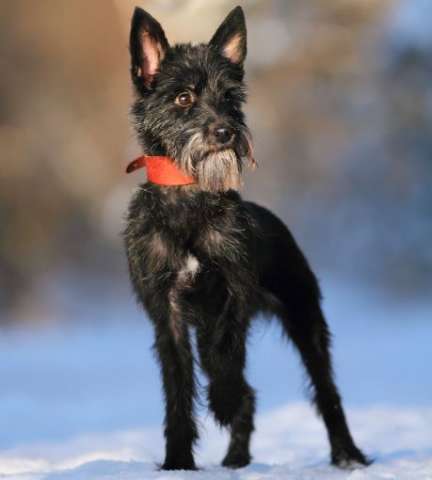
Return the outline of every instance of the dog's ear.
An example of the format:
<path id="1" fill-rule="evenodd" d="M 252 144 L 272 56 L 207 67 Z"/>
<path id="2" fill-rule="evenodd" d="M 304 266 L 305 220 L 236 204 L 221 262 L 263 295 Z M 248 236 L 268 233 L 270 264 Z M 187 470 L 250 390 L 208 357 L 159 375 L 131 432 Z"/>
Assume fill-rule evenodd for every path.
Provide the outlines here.
<path id="1" fill-rule="evenodd" d="M 161 26 L 151 15 L 141 8 L 136 7 L 131 22 L 130 41 L 129 46 L 131 57 L 131 70 L 132 80 L 139 90 L 142 85 L 148 88 L 151 84 L 154 77 L 159 68 L 160 63 L 164 57 L 169 45 Z"/>
<path id="2" fill-rule="evenodd" d="M 221 54 L 232 62 L 232 63 L 242 65 L 246 56 L 247 50 L 247 36 L 245 18 L 242 8 L 237 5 L 228 15 L 216 31 L 209 43 L 210 46 L 215 49 Z"/>

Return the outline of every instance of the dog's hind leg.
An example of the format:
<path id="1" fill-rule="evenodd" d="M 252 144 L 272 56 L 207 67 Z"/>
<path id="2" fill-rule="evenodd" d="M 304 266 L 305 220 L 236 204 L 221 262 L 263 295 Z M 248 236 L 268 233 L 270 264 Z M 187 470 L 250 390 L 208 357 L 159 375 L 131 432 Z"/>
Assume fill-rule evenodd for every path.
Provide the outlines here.
<path id="1" fill-rule="evenodd" d="M 255 409 L 255 396 L 254 391 L 247 382 L 244 376 L 246 349 L 245 339 L 247 332 L 246 325 L 236 325 L 234 329 L 232 324 L 239 320 L 234 317 L 224 316 L 224 317 L 197 328 L 197 344 L 202 367 L 209 379 L 208 395 L 209 405 L 218 423 L 223 426 L 229 427 L 231 436 L 228 451 L 222 463 L 225 467 L 238 468 L 248 465 L 251 458 L 249 450 L 250 438 L 254 428 L 253 420 Z"/>
<path id="2" fill-rule="evenodd" d="M 333 379 L 330 351 L 330 334 L 319 305 L 309 306 L 302 311 L 294 312 L 301 317 L 295 322 L 291 322 L 289 318 L 285 320 L 285 326 L 289 335 L 298 349 L 306 369 L 310 377 L 314 402 L 324 421 L 328 434 L 331 447 L 331 460 L 333 464 L 342 467 L 349 467 L 352 463 L 369 464 L 368 460 L 354 443 L 347 424 L 340 395 Z"/>
<path id="3" fill-rule="evenodd" d="M 195 388 L 193 368 L 193 360 L 188 329 L 184 324 L 174 335 L 171 327 L 160 324 L 156 328 L 156 334 L 155 347 L 161 367 L 166 407 L 165 421 L 166 455 L 162 469 L 169 470 L 187 470 L 196 469 L 193 457 L 193 445 L 197 437 L 197 431 L 193 412 Z"/>
<path id="4" fill-rule="evenodd" d="M 284 310 L 280 316 L 284 330 L 291 339 L 297 348 L 310 378 L 314 402 L 325 423 L 331 447 L 331 459 L 333 464 L 342 467 L 348 467 L 354 463 L 368 464 L 369 462 L 360 450 L 355 445 L 348 427 L 343 409 L 340 395 L 334 382 L 333 377 L 330 349 L 330 334 L 320 306 L 320 297 L 318 285 L 311 271 L 310 274 L 298 278 L 286 283 L 282 282 L 274 285 L 273 292 L 283 302 Z M 287 288 L 288 284 L 292 288 Z"/>

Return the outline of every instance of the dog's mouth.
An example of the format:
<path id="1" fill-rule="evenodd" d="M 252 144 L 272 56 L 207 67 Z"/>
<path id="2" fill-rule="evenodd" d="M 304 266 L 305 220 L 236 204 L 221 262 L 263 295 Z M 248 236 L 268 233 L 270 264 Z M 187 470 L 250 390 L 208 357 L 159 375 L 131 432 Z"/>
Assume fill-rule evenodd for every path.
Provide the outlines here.
<path id="1" fill-rule="evenodd" d="M 209 147 L 206 151 L 200 152 L 200 156 L 195 159 L 195 168 L 200 163 L 204 161 L 212 160 L 224 157 L 227 157 L 231 159 L 234 154 L 238 159 L 242 159 L 243 157 L 237 149 L 233 147 Z"/>

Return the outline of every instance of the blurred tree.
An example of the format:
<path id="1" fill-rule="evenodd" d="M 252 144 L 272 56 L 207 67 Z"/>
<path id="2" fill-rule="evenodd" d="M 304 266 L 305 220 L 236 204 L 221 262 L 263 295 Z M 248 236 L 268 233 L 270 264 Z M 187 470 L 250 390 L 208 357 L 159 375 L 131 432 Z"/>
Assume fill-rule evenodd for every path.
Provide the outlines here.
<path id="1" fill-rule="evenodd" d="M 243 3 L 247 13 L 249 33 L 248 76 L 251 94 L 247 110 L 255 140 L 256 156 L 261 168 L 246 179 L 245 195 L 276 209 L 286 219 L 317 268 L 364 278 L 396 292 L 427 291 L 432 279 L 431 225 L 429 212 L 431 195 L 427 180 L 431 172 L 429 157 L 432 150 L 430 85 L 432 42 L 411 32 L 423 31 L 420 20 L 428 15 L 401 14 L 408 4 L 424 12 L 425 0 L 269 0 L 251 0 Z M 0 5 L 0 89 L 3 94 L 0 109 L 0 146 L 2 153 L 0 191 L 0 308 L 49 300 L 33 287 L 42 285 L 41 278 L 66 270 L 77 270 L 82 275 L 124 280 L 125 268 L 121 246 L 122 212 L 133 187 L 143 177 L 124 178 L 122 167 L 138 151 L 128 127 L 128 106 L 130 102 L 127 49 L 129 21 L 135 0 L 105 0 L 62 2 L 51 0 L 35 3 L 20 0 Z M 166 29 L 169 41 L 206 41 L 235 1 L 152 0 L 137 2 L 157 17 Z"/>

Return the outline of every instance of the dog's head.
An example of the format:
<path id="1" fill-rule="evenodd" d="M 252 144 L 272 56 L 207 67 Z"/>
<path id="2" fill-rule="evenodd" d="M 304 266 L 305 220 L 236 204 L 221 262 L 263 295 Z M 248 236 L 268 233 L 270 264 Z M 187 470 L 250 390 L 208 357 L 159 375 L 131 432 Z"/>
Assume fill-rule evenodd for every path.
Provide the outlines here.
<path id="1" fill-rule="evenodd" d="M 146 154 L 165 155 L 173 158 L 184 172 L 194 177 L 201 189 L 211 191 L 221 191 L 238 188 L 244 158 L 254 165 L 250 135 L 244 121 L 242 106 L 245 100 L 245 92 L 243 63 L 246 55 L 246 28 L 244 15 L 241 7 L 236 7 L 221 24 L 208 44 L 181 44 L 170 46 L 160 25 L 150 14 L 136 7 L 132 20 L 130 37 L 131 73 L 137 96 L 132 109 L 139 140 Z"/>

